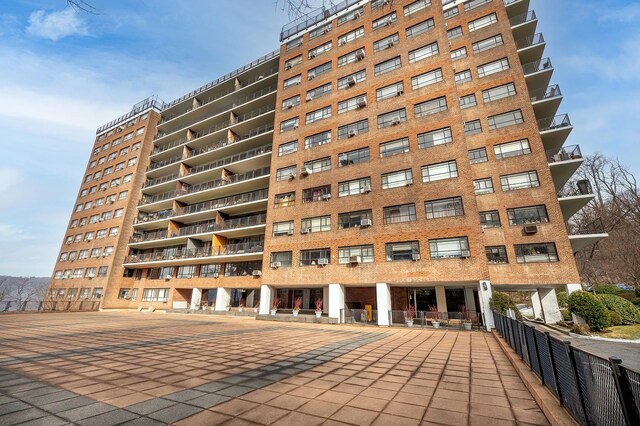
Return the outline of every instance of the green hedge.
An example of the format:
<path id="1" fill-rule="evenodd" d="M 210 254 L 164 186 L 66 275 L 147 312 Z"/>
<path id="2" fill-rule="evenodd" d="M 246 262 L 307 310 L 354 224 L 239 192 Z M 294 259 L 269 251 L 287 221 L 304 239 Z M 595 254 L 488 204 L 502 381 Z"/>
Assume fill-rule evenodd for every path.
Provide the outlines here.
<path id="1" fill-rule="evenodd" d="M 567 308 L 568 304 L 566 291 L 557 291 L 556 294 L 557 301 L 560 308 Z"/>
<path id="2" fill-rule="evenodd" d="M 629 301 L 619 296 L 608 294 L 600 294 L 596 296 L 609 310 L 619 315 L 621 319 L 621 324 L 631 324 L 640 323 L 640 310 Z"/>
<path id="3" fill-rule="evenodd" d="M 591 293 L 583 291 L 575 291 L 569 295 L 568 301 L 568 305 L 571 312 L 582 317 L 589 326 L 591 330 L 598 331 L 611 325 L 605 304 L 599 299 Z"/>
<path id="4" fill-rule="evenodd" d="M 511 308 L 515 313 L 517 319 L 522 321 L 522 316 L 520 312 L 516 307 L 514 302 L 509 295 L 503 292 L 494 291 L 489 301 L 490 308 L 494 311 L 506 315 L 507 309 Z"/>
<path id="5" fill-rule="evenodd" d="M 622 291 L 620 288 L 614 285 L 608 284 L 603 284 L 595 287 L 595 289 L 596 293 L 601 294 L 611 294 L 616 295 L 621 293 Z"/>

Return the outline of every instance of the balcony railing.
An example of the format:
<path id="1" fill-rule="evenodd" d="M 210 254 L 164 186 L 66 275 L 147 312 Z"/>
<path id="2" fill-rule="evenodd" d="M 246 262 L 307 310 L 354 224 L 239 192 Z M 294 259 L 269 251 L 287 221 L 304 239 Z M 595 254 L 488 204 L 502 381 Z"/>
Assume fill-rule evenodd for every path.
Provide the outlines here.
<path id="1" fill-rule="evenodd" d="M 530 98 L 532 102 L 534 102 L 546 99 L 562 96 L 561 90 L 557 84 L 549 86 L 545 89 L 530 91 Z"/>
<path id="2" fill-rule="evenodd" d="M 511 27 L 513 27 L 524 23 L 530 21 L 536 20 L 537 18 L 534 10 L 532 10 L 527 12 L 513 17 L 509 20 L 510 22 Z"/>
<path id="3" fill-rule="evenodd" d="M 552 68 L 553 68 L 552 64 L 549 58 L 543 58 L 543 59 L 522 65 L 524 76 Z"/>
<path id="4" fill-rule="evenodd" d="M 155 253 L 145 253 L 128 255 L 125 259 L 124 263 L 137 263 L 172 260 L 187 258 L 194 258 L 211 256 L 211 248 L 206 248 L 204 249 L 184 249 L 176 251 L 172 251 Z"/>
<path id="5" fill-rule="evenodd" d="M 570 235 L 582 235 L 597 234 L 601 234 L 606 233 L 605 228 L 603 222 L 601 218 L 598 218 L 593 221 L 585 225 L 580 226 L 576 228 L 574 226 L 570 231 Z"/>
<path id="6" fill-rule="evenodd" d="M 269 152 L 271 152 L 272 148 L 271 144 L 269 144 L 240 153 L 229 156 L 216 161 L 204 164 L 199 166 L 193 167 L 187 169 L 186 175 L 190 175 L 202 172 L 208 170 L 213 169 L 250 158 Z"/>
<path id="7" fill-rule="evenodd" d="M 560 128 L 572 126 L 568 114 L 561 114 L 563 115 L 558 115 L 554 117 L 539 119 L 541 120 L 537 120 L 538 127 L 541 132 L 546 131 L 558 129 Z"/>
<path id="8" fill-rule="evenodd" d="M 222 246 L 214 247 L 211 256 L 226 256 L 242 254 L 251 253 L 258 253 L 264 251 L 264 242 L 262 241 L 232 244 Z"/>
<path id="9" fill-rule="evenodd" d="M 268 175 L 270 171 L 270 167 L 267 166 L 259 169 L 250 171 L 237 175 L 233 175 L 225 179 L 218 179 L 200 184 L 187 187 L 181 191 L 180 195 L 186 195 L 220 187 L 226 185 Z"/>
<path id="10" fill-rule="evenodd" d="M 504 0 L 504 4 L 505 6 L 509 5 L 518 1 L 521 1 L 519 0 Z"/>
<path id="11" fill-rule="evenodd" d="M 568 182 L 557 194 L 559 198 L 576 196 L 593 194 L 592 186 L 589 180 L 583 179 L 585 180 L 580 180 Z"/>
<path id="12" fill-rule="evenodd" d="M 226 197 L 216 199 L 179 208 L 175 210 L 175 215 L 181 215 L 190 214 L 217 209 L 240 204 L 268 198 L 268 190 L 264 189 L 258 191 Z"/>
<path id="13" fill-rule="evenodd" d="M 266 224 L 266 213 L 256 215 L 248 216 L 240 218 L 225 220 L 216 226 L 216 230 L 226 230 L 254 226 L 262 225 Z"/>
<path id="14" fill-rule="evenodd" d="M 135 233 L 129 238 L 129 243 L 134 243 L 150 241 L 168 238 L 168 230 L 160 230 L 156 231 L 147 233 L 138 233 L 140 234 Z"/>
<path id="15" fill-rule="evenodd" d="M 548 162 L 552 163 L 571 160 L 578 159 L 582 158 L 580 147 L 576 144 L 577 145 L 572 145 L 554 149 L 546 151 Z"/>
<path id="16" fill-rule="evenodd" d="M 147 171 L 155 170 L 156 169 L 172 164 L 179 162 L 182 158 L 182 155 L 177 155 L 170 158 L 157 162 L 151 162 L 147 169 Z"/>
<path id="17" fill-rule="evenodd" d="M 171 236 L 185 236 L 198 234 L 212 232 L 216 229 L 216 224 L 215 220 L 212 220 L 201 223 L 187 226 L 179 229 L 177 233 Z"/>
<path id="18" fill-rule="evenodd" d="M 139 212 L 138 216 L 134 220 L 134 224 L 147 222 L 157 220 L 168 218 L 172 217 L 176 215 L 176 211 L 169 209 L 164 210 L 157 212 L 151 213 Z"/>
<path id="19" fill-rule="evenodd" d="M 326 19 L 335 15 L 341 11 L 359 2 L 359 0 L 343 0 L 343 1 L 329 8 L 319 8 L 300 17 L 294 21 L 289 23 L 284 26 L 280 34 L 280 41 L 281 41 L 318 23 Z"/>
<path id="20" fill-rule="evenodd" d="M 144 183 L 143 188 L 145 188 L 156 185 L 176 179 L 179 175 L 179 173 L 173 173 L 173 174 L 156 178 L 154 179 L 149 179 Z"/>
<path id="21" fill-rule="evenodd" d="M 516 41 L 516 45 L 517 49 L 521 49 L 529 47 L 540 44 L 545 43 L 545 40 L 542 33 L 538 33 L 533 36 L 520 39 Z"/>
<path id="22" fill-rule="evenodd" d="M 158 194 L 151 196 L 143 194 L 143 195 L 138 204 L 139 206 L 142 205 L 149 204 L 170 199 L 175 197 L 176 193 L 176 191 L 169 191 L 164 193 Z"/>

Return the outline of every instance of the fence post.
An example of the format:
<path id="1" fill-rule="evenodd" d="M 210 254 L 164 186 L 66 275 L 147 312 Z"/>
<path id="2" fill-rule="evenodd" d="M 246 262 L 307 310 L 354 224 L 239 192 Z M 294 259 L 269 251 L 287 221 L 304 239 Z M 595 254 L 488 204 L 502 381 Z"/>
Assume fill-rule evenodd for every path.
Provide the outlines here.
<path id="1" fill-rule="evenodd" d="M 586 402 L 582 390 L 575 360 L 573 348 L 570 341 L 566 340 L 563 343 L 567 352 L 568 357 L 571 367 L 571 371 L 574 377 L 575 382 L 580 402 L 581 407 L 585 420 L 588 424 L 590 422 L 587 410 L 586 409 Z"/>
<path id="2" fill-rule="evenodd" d="M 557 368 L 555 360 L 551 343 L 551 337 L 549 332 L 545 332 L 547 343 L 549 349 L 549 353 L 551 364 L 553 376 L 559 400 L 561 405 L 563 405 L 562 393 L 561 392 L 561 387 L 558 380 Z"/>
<path id="3" fill-rule="evenodd" d="M 535 351 L 537 363 L 538 363 L 538 370 L 540 373 L 540 377 L 541 383 L 545 384 L 544 383 L 543 375 L 542 371 L 542 367 L 540 359 L 538 347 L 535 332 L 535 326 L 531 325 L 530 326 L 533 331 L 533 350 Z"/>
<path id="4" fill-rule="evenodd" d="M 617 391 L 626 422 L 628 426 L 636 425 L 640 424 L 640 415 L 638 412 L 638 407 L 635 406 L 633 395 L 626 374 L 623 374 L 620 369 L 620 365 L 622 362 L 618 357 L 609 357 L 609 361 L 612 371 Z"/>

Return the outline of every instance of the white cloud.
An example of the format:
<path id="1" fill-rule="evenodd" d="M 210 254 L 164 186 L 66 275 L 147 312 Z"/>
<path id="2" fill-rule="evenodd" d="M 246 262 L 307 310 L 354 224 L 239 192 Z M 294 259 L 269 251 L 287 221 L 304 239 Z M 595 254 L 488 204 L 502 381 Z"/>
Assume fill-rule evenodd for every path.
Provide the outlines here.
<path id="1" fill-rule="evenodd" d="M 60 11 L 53 12 L 49 14 L 42 10 L 34 11 L 29 18 L 29 25 L 26 30 L 31 35 L 56 41 L 62 38 L 75 35 L 82 36 L 86 36 L 89 34 L 87 26 L 74 9 L 67 8 Z"/>
<path id="2" fill-rule="evenodd" d="M 22 177 L 19 171 L 12 169 L 0 169 L 0 194 L 1 194 L 8 190 L 18 187 L 18 185 L 22 179 Z"/>

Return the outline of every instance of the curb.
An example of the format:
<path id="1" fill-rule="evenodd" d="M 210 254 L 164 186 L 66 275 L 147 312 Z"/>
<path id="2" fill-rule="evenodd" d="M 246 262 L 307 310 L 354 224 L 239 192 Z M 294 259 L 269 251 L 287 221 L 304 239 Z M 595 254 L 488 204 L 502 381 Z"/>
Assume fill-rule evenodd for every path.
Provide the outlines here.
<path id="1" fill-rule="evenodd" d="M 533 397 L 552 426 L 577 426 L 579 425 L 560 404 L 556 398 L 540 381 L 534 374 L 510 347 L 498 335 L 494 330 L 493 335 L 526 387 Z"/>

